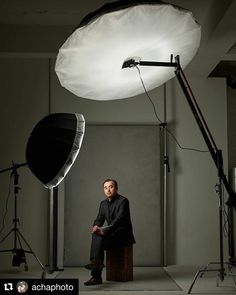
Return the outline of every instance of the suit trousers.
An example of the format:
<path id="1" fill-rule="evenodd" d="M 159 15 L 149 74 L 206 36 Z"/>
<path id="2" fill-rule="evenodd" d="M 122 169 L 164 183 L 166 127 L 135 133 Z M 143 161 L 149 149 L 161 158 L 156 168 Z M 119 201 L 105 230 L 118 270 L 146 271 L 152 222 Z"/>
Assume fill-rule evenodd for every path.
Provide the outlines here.
<path id="1" fill-rule="evenodd" d="M 102 236 L 94 234 L 92 234 L 92 239 L 90 253 L 90 261 L 95 260 L 99 262 L 100 263 L 104 263 L 104 251 L 107 249 L 124 246 L 123 242 L 122 244 L 122 239 L 120 235 L 114 235 Z M 92 270 L 91 275 L 96 277 L 100 277 L 102 273 L 102 270 Z"/>

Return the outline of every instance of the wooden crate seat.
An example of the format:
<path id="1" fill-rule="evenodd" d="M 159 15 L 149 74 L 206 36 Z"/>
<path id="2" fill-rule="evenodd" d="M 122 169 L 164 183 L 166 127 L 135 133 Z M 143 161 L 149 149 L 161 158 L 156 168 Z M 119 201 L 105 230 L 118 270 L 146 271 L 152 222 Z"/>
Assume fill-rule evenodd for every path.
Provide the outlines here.
<path id="1" fill-rule="evenodd" d="M 129 246 L 126 246 L 121 248 L 117 248 L 107 249 L 106 252 L 106 279 L 109 281 L 121 281 L 123 282 L 128 281 L 132 281 L 133 279 L 133 245 Z"/>

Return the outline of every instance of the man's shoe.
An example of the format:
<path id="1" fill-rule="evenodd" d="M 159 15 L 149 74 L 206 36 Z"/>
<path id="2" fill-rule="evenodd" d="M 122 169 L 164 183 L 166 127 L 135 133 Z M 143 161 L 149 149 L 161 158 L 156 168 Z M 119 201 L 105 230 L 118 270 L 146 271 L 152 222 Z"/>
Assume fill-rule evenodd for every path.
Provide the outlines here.
<path id="1" fill-rule="evenodd" d="M 104 264 L 100 262 L 96 261 L 93 261 L 89 264 L 85 265 L 85 268 L 89 270 L 102 270 L 104 266 Z"/>
<path id="2" fill-rule="evenodd" d="M 87 286 L 95 285 L 102 284 L 102 279 L 100 276 L 99 278 L 91 277 L 88 281 L 84 282 L 84 285 Z"/>

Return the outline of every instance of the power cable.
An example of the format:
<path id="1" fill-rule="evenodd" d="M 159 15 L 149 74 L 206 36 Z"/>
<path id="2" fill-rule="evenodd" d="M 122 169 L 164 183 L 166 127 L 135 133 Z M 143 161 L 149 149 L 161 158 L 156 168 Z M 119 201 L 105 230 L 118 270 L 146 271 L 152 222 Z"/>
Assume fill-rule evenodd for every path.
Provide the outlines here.
<path id="1" fill-rule="evenodd" d="M 138 66 L 136 64 L 135 66 L 138 71 L 140 80 L 145 93 L 149 100 L 152 105 L 154 112 L 155 116 L 161 125 L 163 123 L 159 117 L 157 113 L 156 107 L 147 90 L 146 89 L 141 73 L 141 72 Z M 167 131 L 171 136 L 172 138 L 180 149 L 185 150 L 193 151 L 197 152 L 206 153 L 210 151 L 208 150 L 202 150 L 194 148 L 188 147 L 183 147 L 179 142 L 172 132 L 166 127 L 165 127 Z"/>

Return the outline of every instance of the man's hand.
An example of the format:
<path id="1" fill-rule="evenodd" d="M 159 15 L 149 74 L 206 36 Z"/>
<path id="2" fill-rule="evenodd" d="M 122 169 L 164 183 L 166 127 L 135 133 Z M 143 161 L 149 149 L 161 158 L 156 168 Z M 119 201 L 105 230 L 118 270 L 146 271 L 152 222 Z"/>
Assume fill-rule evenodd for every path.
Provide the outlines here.
<path id="1" fill-rule="evenodd" d="M 101 227 L 100 227 L 96 225 L 92 227 L 90 231 L 92 232 L 90 233 L 92 233 L 103 236 L 104 234 L 104 233 Z"/>

